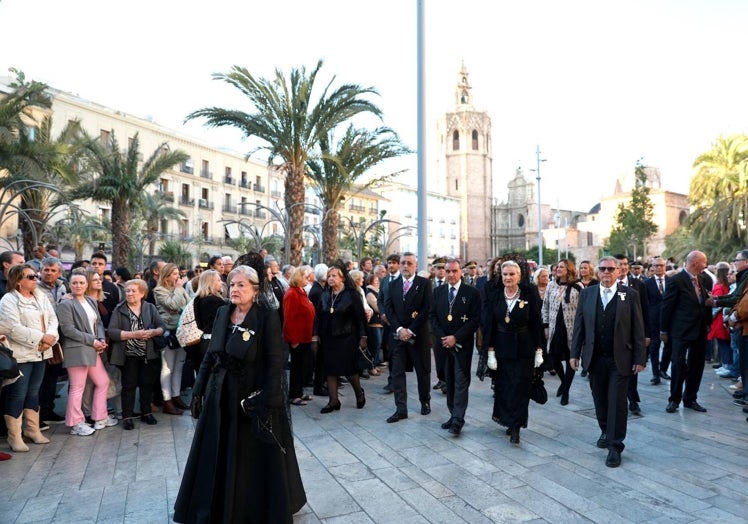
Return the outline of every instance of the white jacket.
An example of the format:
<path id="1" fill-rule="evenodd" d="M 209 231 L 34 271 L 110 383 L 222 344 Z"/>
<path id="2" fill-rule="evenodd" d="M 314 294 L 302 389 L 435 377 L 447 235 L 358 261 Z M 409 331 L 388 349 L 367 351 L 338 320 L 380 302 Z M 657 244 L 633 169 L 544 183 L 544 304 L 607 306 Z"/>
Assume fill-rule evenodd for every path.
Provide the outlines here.
<path id="1" fill-rule="evenodd" d="M 0 300 L 0 333 L 7 337 L 6 345 L 12 350 L 18 363 L 34 362 L 44 360 L 52 357 L 52 349 L 47 350 L 43 353 L 37 349 L 45 333 L 53 335 L 56 342 L 58 338 L 58 319 L 51 303 L 45 294 L 37 289 L 31 298 L 24 297 L 16 290 L 6 293 Z M 42 314 L 44 318 L 45 331 L 42 330 Z"/>

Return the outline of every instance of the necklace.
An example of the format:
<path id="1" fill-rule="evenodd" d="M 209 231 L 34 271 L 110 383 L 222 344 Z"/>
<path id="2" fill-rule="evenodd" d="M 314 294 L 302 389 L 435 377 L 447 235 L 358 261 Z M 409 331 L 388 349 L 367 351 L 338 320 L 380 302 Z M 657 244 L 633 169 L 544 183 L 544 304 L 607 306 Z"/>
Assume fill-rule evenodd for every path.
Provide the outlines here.
<path id="1" fill-rule="evenodd" d="M 510 323 L 510 319 L 509 315 L 519 298 L 519 289 L 517 289 L 511 297 L 507 293 L 504 287 L 504 293 L 505 301 L 507 306 L 507 310 L 505 316 L 505 323 L 508 324 Z"/>
<path id="2" fill-rule="evenodd" d="M 335 293 L 336 292 L 331 292 L 331 304 L 329 312 L 332 314 L 334 313 L 334 306 L 335 302 L 339 296 L 341 292 Z"/>
<path id="3" fill-rule="evenodd" d="M 448 298 L 448 305 L 449 309 L 447 317 L 447 321 L 451 322 L 453 318 L 452 313 L 453 304 L 457 297 L 457 295 L 456 290 L 454 296 L 451 301 Z M 453 288 L 453 285 L 449 287 Z"/>

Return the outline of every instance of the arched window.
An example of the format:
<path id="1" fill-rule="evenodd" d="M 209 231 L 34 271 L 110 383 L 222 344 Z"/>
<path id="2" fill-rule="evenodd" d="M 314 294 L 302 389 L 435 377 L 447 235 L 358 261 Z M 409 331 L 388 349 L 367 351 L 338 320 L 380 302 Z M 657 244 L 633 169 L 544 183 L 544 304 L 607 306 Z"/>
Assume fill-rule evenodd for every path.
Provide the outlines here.
<path id="1" fill-rule="evenodd" d="M 477 130 L 473 130 L 472 133 L 472 149 L 474 150 L 478 150 L 478 134 Z"/>
<path id="2" fill-rule="evenodd" d="M 524 227 L 525 221 L 525 219 L 523 215 L 521 214 L 519 214 L 517 218 L 517 223 L 519 227 Z"/>
<path id="3" fill-rule="evenodd" d="M 460 149 L 459 138 L 459 131 L 455 130 L 453 133 L 453 150 L 457 151 L 458 150 Z"/>

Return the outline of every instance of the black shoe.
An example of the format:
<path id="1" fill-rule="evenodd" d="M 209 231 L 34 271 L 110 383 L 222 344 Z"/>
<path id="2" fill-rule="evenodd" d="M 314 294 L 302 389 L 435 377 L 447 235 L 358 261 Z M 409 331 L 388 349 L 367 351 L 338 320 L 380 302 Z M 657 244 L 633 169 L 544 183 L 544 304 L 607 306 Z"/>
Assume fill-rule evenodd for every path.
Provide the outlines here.
<path id="1" fill-rule="evenodd" d="M 333 405 L 329 403 L 320 410 L 320 413 L 325 414 L 330 413 L 334 411 L 340 410 L 341 406 L 340 400 L 339 402 L 338 400 L 337 404 Z"/>
<path id="2" fill-rule="evenodd" d="M 323 387 L 318 387 L 314 388 L 313 393 L 316 396 L 329 396 L 329 391 L 326 386 L 321 386 Z"/>
<path id="3" fill-rule="evenodd" d="M 438 380 L 438 382 L 434 385 L 432 389 L 434 390 L 438 390 L 447 385 L 446 384 L 446 383 L 440 380 Z"/>
<path id="4" fill-rule="evenodd" d="M 652 385 L 659 385 L 661 384 L 661 380 L 659 376 L 657 377 L 655 377 L 652 379 L 650 381 Z"/>
<path id="5" fill-rule="evenodd" d="M 93 420 L 90 416 L 86 416 L 85 418 L 85 422 L 90 425 L 92 426 L 96 423 Z"/>
<path id="6" fill-rule="evenodd" d="M 660 377 L 663 379 L 667 380 L 671 380 L 671 378 L 667 373 L 666 371 L 660 371 Z"/>
<path id="7" fill-rule="evenodd" d="M 365 406 L 366 402 L 365 392 L 362 388 L 361 392 L 361 396 L 356 398 L 356 405 L 357 409 L 361 409 Z"/>
<path id="8" fill-rule="evenodd" d="M 44 421 L 39 420 L 39 430 L 42 431 L 46 431 L 50 429 L 50 426 Z"/>
<path id="9" fill-rule="evenodd" d="M 549 369 L 549 374 L 552 376 L 556 376 L 556 374 L 557 374 L 555 370 L 551 369 L 550 371 Z"/>
<path id="10" fill-rule="evenodd" d="M 141 421 L 148 425 L 153 425 L 157 424 L 157 420 L 153 415 L 149 413 L 150 414 L 141 415 L 140 420 L 141 418 Z"/>
<path id="11" fill-rule="evenodd" d="M 518 428 L 512 428 L 510 432 L 510 442 L 514 444 L 519 444 L 520 442 L 520 429 Z"/>
<path id="12" fill-rule="evenodd" d="M 743 407 L 743 411 L 744 413 L 748 413 L 748 407 Z"/>
<path id="13" fill-rule="evenodd" d="M 678 408 L 678 403 L 671 401 L 670 401 L 667 406 L 666 408 L 666 412 L 671 413 L 675 413 Z"/>
<path id="14" fill-rule="evenodd" d="M 65 421 L 65 417 L 59 415 L 54 412 L 50 412 L 43 415 L 44 416 L 40 416 L 40 420 L 41 420 L 49 424 L 56 424 L 61 423 Z"/>
<path id="15" fill-rule="evenodd" d="M 568 392 L 564 392 L 561 396 L 560 404 L 563 406 L 568 405 L 569 401 L 569 396 Z"/>
<path id="16" fill-rule="evenodd" d="M 457 421 L 456 421 L 452 423 L 452 424 L 449 428 L 449 433 L 453 434 L 454 435 L 458 435 L 461 433 L 462 425 Z"/>
<path id="17" fill-rule="evenodd" d="M 636 402 L 631 402 L 629 405 L 629 411 L 633 414 L 637 415 L 641 415 L 641 410 L 638 403 Z"/>
<path id="18" fill-rule="evenodd" d="M 741 391 L 736 391 L 732 393 L 733 398 L 737 399 L 741 399 L 745 398 L 746 395 L 744 391 L 740 390 Z"/>
<path id="19" fill-rule="evenodd" d="M 621 462 L 621 452 L 615 449 L 610 449 L 607 457 L 605 463 L 606 467 L 614 468 L 620 466 Z"/>
<path id="20" fill-rule="evenodd" d="M 559 386 L 556 393 L 556 397 L 561 397 L 563 393 L 564 389 L 564 388 L 563 384 Z"/>
<path id="21" fill-rule="evenodd" d="M 424 403 L 421 403 L 421 414 L 423 415 L 427 415 L 431 413 L 430 403 L 426 402 L 422 402 Z"/>
<path id="22" fill-rule="evenodd" d="M 596 446 L 599 448 L 604 449 L 608 448 L 609 444 L 609 441 L 605 432 L 602 432 L 598 440 L 597 441 Z"/>
<path id="23" fill-rule="evenodd" d="M 581 373 L 581 377 L 586 377 L 588 376 L 588 372 L 585 370 L 584 369 Z"/>
<path id="24" fill-rule="evenodd" d="M 700 412 L 705 412 L 708 410 L 707 409 L 703 407 L 695 401 L 693 401 L 688 403 L 684 403 L 684 407 L 695 410 L 695 411 Z"/>
<path id="25" fill-rule="evenodd" d="M 442 394 L 446 395 L 448 392 L 446 385 L 441 388 L 441 390 Z"/>
<path id="26" fill-rule="evenodd" d="M 385 385 L 383 388 L 383 393 L 387 394 L 391 394 L 395 392 L 394 391 L 390 385 Z"/>
<path id="27" fill-rule="evenodd" d="M 407 413 L 403 413 L 395 412 L 393 415 L 386 419 L 387 424 L 388 423 L 395 423 L 401 421 L 399 420 L 407 419 L 408 417 Z"/>
<path id="28" fill-rule="evenodd" d="M 124 420 L 123 427 L 124 430 L 133 430 L 134 428 L 134 423 L 132 419 L 128 418 Z"/>
<path id="29" fill-rule="evenodd" d="M 448 429 L 451 427 L 454 420 L 455 419 L 451 418 L 445 422 L 441 424 L 441 428 L 444 429 Z"/>

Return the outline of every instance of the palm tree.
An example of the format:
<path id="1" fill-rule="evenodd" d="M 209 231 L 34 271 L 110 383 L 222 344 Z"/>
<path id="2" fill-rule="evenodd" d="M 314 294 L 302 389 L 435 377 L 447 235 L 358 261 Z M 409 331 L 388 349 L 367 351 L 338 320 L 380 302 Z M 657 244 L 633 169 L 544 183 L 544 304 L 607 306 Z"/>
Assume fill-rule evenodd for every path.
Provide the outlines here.
<path id="1" fill-rule="evenodd" d="M 274 78 L 255 77 L 246 68 L 234 66 L 229 73 L 214 74 L 212 78 L 224 81 L 236 88 L 246 96 L 254 107 L 254 113 L 216 107 L 203 108 L 188 115 L 186 119 L 205 118 L 209 127 L 231 126 L 240 129 L 246 138 L 257 138 L 263 143 L 249 153 L 248 157 L 258 151 L 267 151 L 269 164 L 277 164 L 285 176 L 285 205 L 289 218 L 290 264 L 300 265 L 301 259 L 304 206 L 295 204 L 304 203 L 304 182 L 305 164 L 322 138 L 338 125 L 361 113 L 370 113 L 381 117 L 381 110 L 362 96 L 377 93 L 373 87 L 364 87 L 354 84 L 345 84 L 331 91 L 332 80 L 324 87 L 317 101 L 312 99 L 316 78 L 323 63 L 321 59 L 308 75 L 305 67 L 292 69 L 288 79 L 277 68 Z"/>
<path id="2" fill-rule="evenodd" d="M 176 240 L 165 240 L 159 248 L 159 257 L 174 263 L 180 266 L 190 267 L 192 256 L 182 243 Z"/>
<path id="3" fill-rule="evenodd" d="M 746 242 L 745 233 L 748 220 L 748 137 L 742 134 L 738 134 L 725 137 L 719 137 L 714 143 L 711 150 L 699 156 L 694 163 L 694 174 L 690 184 L 689 199 L 694 210 L 689 219 L 688 224 L 701 249 L 709 252 L 710 256 L 718 258 L 732 255 L 735 251 L 743 248 Z"/>
<path id="4" fill-rule="evenodd" d="M 155 253 L 155 244 L 159 237 L 159 225 L 164 220 L 176 220 L 187 217 L 186 213 L 176 207 L 168 205 L 166 198 L 163 193 L 145 193 L 141 202 L 141 207 L 140 212 L 145 222 L 147 230 L 148 252 L 149 257 L 152 259 Z"/>
<path id="5" fill-rule="evenodd" d="M 134 212 L 141 207 L 146 189 L 150 185 L 156 182 L 164 172 L 189 158 L 188 154 L 179 150 L 171 151 L 166 143 L 162 143 L 141 165 L 140 158 L 140 144 L 138 134 L 134 136 L 125 152 L 121 151 L 113 130 L 106 144 L 94 139 L 87 144 L 91 166 L 81 177 L 79 185 L 73 194 L 77 198 L 90 198 L 97 202 L 104 202 L 111 205 L 112 240 L 113 248 L 112 265 L 116 267 L 127 263 L 131 240 L 131 225 Z"/>
<path id="6" fill-rule="evenodd" d="M 322 204 L 323 210 L 322 230 L 323 242 L 323 259 L 328 262 L 338 259 L 338 238 L 339 210 L 346 195 L 380 184 L 402 173 L 403 170 L 371 178 L 364 185 L 357 185 L 358 181 L 373 168 L 385 161 L 412 152 L 401 142 L 397 133 L 386 127 L 381 127 L 374 130 L 358 129 L 349 124 L 343 136 L 336 144 L 332 133 L 319 143 L 322 154 L 319 158 L 309 159 L 307 175 Z"/>

